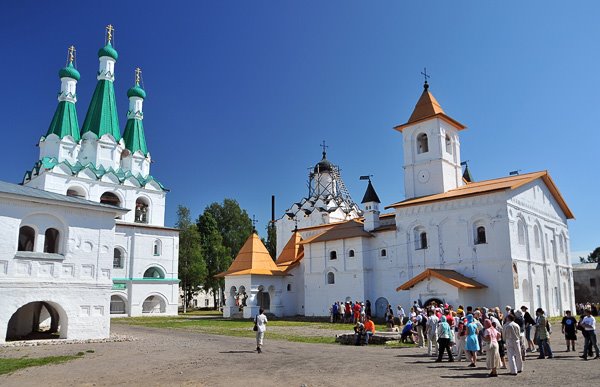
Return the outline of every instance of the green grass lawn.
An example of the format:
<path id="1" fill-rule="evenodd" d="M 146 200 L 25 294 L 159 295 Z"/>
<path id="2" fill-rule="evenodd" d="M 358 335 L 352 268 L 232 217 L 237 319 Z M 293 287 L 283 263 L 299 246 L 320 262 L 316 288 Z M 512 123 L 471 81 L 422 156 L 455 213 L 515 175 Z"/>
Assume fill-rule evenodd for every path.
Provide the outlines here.
<path id="1" fill-rule="evenodd" d="M 252 329 L 254 323 L 250 320 L 234 320 L 223 318 L 201 318 L 195 319 L 186 314 L 186 315 L 167 317 L 142 317 L 122 318 L 113 320 L 112 323 L 117 324 L 124 324 L 169 329 L 184 329 L 202 333 L 231 336 L 244 337 L 254 337 L 255 334 Z M 335 343 L 335 338 L 331 333 L 324 330 L 337 330 L 351 332 L 353 326 L 349 324 L 335 324 L 323 322 L 288 321 L 282 320 L 273 320 L 268 323 L 269 330 L 268 334 L 270 338 L 296 342 L 319 343 Z M 293 330 L 289 333 L 282 333 L 276 329 L 278 327 L 295 327 L 299 328 L 306 327 L 311 328 L 311 334 L 307 335 L 303 335 L 301 329 Z M 314 335 L 315 330 L 323 329 L 323 335 Z"/>
<path id="2" fill-rule="evenodd" d="M 77 358 L 82 355 L 69 355 L 67 356 L 54 356 L 39 358 L 0 358 L 0 375 L 10 373 L 15 371 L 19 369 L 25 368 L 45 365 L 50 364 L 57 364 L 64 363 Z"/>

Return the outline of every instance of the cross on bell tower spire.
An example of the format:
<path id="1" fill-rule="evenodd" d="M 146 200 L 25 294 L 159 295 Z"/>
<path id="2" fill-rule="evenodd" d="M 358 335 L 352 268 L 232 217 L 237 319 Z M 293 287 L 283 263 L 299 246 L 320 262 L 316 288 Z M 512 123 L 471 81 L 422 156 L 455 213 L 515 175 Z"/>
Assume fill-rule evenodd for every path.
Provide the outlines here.
<path id="1" fill-rule="evenodd" d="M 326 157 L 326 149 L 330 146 L 327 146 L 325 140 L 323 140 L 321 145 L 320 145 L 323 149 L 322 156 L 323 154 L 323 159 L 327 158 Z"/>
<path id="2" fill-rule="evenodd" d="M 427 90 L 429 86 L 428 83 L 427 79 L 430 78 L 430 75 L 427 74 L 426 67 L 425 67 L 423 72 L 420 74 L 424 76 L 424 89 Z"/>

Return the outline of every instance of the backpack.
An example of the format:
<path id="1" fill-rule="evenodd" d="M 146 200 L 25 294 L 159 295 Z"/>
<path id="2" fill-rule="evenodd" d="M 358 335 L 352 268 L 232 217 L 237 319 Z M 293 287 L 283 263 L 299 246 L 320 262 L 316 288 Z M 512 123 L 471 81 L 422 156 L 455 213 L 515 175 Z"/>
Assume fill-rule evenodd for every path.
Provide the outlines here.
<path id="1" fill-rule="evenodd" d="M 420 325 L 425 328 L 427 324 L 428 318 L 424 315 L 422 315 L 421 318 Z"/>

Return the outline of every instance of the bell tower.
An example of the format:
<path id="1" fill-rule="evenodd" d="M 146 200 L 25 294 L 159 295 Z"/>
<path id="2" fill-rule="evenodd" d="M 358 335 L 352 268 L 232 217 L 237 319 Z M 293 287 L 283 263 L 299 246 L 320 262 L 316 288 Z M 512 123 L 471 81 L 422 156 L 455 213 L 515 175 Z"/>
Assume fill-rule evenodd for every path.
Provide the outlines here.
<path id="1" fill-rule="evenodd" d="M 442 193 L 463 186 L 460 151 L 459 131 L 466 129 L 464 125 L 448 116 L 429 90 L 426 73 L 423 73 L 426 77 L 423 91 L 408 121 L 394 128 L 403 134 L 404 167 L 404 182 L 406 199 Z"/>

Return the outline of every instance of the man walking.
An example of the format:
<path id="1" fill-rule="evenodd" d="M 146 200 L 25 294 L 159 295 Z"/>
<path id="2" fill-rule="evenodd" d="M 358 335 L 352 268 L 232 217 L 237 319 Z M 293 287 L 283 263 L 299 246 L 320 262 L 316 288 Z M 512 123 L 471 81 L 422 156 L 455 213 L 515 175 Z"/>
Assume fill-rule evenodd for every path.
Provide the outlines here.
<path id="1" fill-rule="evenodd" d="M 507 359 L 509 374 L 516 375 L 522 371 L 523 366 L 521 352 L 521 345 L 520 341 L 521 337 L 519 325 L 515 321 L 515 316 L 510 313 L 506 317 L 506 322 L 503 327 L 503 336 L 507 351 Z"/>
<path id="2" fill-rule="evenodd" d="M 438 349 L 438 342 L 437 344 L 438 336 L 438 326 L 439 320 L 438 318 L 431 309 L 428 312 L 429 317 L 426 325 L 426 329 L 428 344 L 428 355 L 437 355 Z"/>
<path id="3" fill-rule="evenodd" d="M 600 354 L 599 349 L 597 343 L 597 339 L 595 331 L 595 325 L 596 323 L 592 313 L 591 309 L 585 309 L 586 316 L 582 320 L 581 325 L 585 331 L 585 342 L 583 356 L 580 357 L 587 361 L 588 355 L 588 351 L 591 351 L 592 348 L 595 349 L 596 354 L 595 359 L 600 358 Z"/>
<path id="4" fill-rule="evenodd" d="M 256 336 L 257 347 L 256 349 L 258 354 L 262 353 L 262 349 L 263 344 L 264 334 L 266 330 L 266 325 L 268 322 L 266 315 L 264 315 L 264 308 L 259 308 L 259 314 L 256 316 L 255 323 L 257 327 Z"/>

